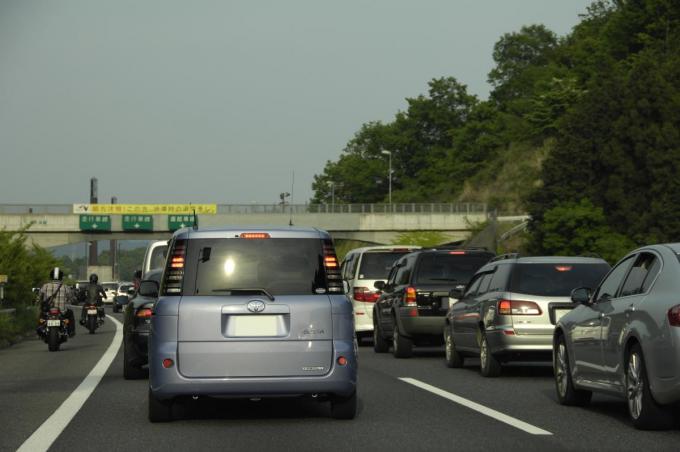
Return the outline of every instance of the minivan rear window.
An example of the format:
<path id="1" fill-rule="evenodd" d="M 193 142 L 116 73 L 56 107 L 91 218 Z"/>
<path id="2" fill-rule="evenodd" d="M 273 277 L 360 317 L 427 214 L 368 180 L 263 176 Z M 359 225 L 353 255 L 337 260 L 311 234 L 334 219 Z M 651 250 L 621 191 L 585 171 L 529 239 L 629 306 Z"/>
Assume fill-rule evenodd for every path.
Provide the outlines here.
<path id="1" fill-rule="evenodd" d="M 595 288 L 610 269 L 609 265 L 604 263 L 596 264 L 574 263 L 567 264 L 545 263 L 521 263 L 516 265 L 512 272 L 511 281 L 509 289 L 511 292 L 531 295 L 568 297 L 573 289 L 581 287 Z"/>
<path id="2" fill-rule="evenodd" d="M 449 284 L 454 283 L 467 284 L 477 270 L 489 261 L 492 255 L 479 253 L 471 254 L 429 253 L 422 255 L 417 270 L 416 282 L 422 284 Z"/>
<path id="3" fill-rule="evenodd" d="M 280 238 L 252 239 L 230 238 L 228 239 L 195 239 L 189 241 L 189 256 L 196 256 L 195 265 L 187 261 L 187 269 L 192 268 L 195 272 L 195 283 L 192 294 L 201 296 L 229 295 L 235 290 L 263 289 L 272 295 L 297 295 L 327 293 L 326 277 L 323 261 L 323 242 L 318 239 Z M 192 295 L 185 291 L 184 295 Z"/>
<path id="4" fill-rule="evenodd" d="M 360 279 L 387 279 L 389 273 L 392 266 L 399 258 L 408 252 L 365 252 L 362 257 L 358 277 Z"/>

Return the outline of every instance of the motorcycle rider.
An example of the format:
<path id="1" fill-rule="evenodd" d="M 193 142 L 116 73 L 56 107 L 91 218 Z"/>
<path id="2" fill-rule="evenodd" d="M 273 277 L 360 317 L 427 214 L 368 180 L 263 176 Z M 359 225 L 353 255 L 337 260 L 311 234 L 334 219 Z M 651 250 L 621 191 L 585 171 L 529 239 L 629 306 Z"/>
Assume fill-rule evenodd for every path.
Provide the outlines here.
<path id="1" fill-rule="evenodd" d="M 48 310 L 52 307 L 58 307 L 63 314 L 65 318 L 69 320 L 68 327 L 68 333 L 70 338 L 76 335 L 75 326 L 74 312 L 66 305 L 72 301 L 72 295 L 68 286 L 63 284 L 63 272 L 59 267 L 55 267 L 50 273 L 50 281 L 44 284 L 39 291 L 39 296 L 41 307 L 41 315 L 45 315 Z"/>
<path id="2" fill-rule="evenodd" d="M 102 296 L 104 300 L 108 297 L 102 286 L 98 284 L 98 275 L 94 273 L 89 276 L 89 283 L 86 289 L 86 302 L 94 304 L 97 306 L 99 319 L 102 324 L 104 321 L 104 310 L 102 306 Z M 80 321 L 81 325 L 85 325 L 86 317 L 86 309 L 81 309 L 81 319 Z"/>

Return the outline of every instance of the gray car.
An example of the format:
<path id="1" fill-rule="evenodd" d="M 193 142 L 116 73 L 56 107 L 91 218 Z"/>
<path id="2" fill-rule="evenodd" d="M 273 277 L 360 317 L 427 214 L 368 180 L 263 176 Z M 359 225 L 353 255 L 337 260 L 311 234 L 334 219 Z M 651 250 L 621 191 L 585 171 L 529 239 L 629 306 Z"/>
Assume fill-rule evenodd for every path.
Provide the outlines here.
<path id="1" fill-rule="evenodd" d="M 565 405 L 584 405 L 590 402 L 593 391 L 619 396 L 627 400 L 628 412 L 634 426 L 641 429 L 664 429 L 674 426 L 673 405 L 680 401 L 680 331 L 680 243 L 642 247 L 630 253 L 619 262 L 592 293 L 589 288 L 579 288 L 573 292 L 572 299 L 581 305 L 558 321 L 554 336 L 554 370 L 558 400 Z"/>
<path id="2" fill-rule="evenodd" d="M 352 307 L 344 292 L 338 262 L 330 236 L 324 231 L 298 227 L 265 228 L 238 227 L 209 230 L 183 229 L 175 233 L 171 241 L 158 301 L 154 307 L 149 344 L 149 419 L 154 422 L 171 420 L 173 400 L 181 396 L 222 396 L 252 398 L 286 396 L 312 396 L 319 400 L 330 400 L 333 418 L 352 419 L 356 414 L 357 356 Z"/>
<path id="3" fill-rule="evenodd" d="M 611 267 L 603 259 L 583 257 L 521 257 L 514 254 L 498 256 L 479 270 L 473 277 L 463 293 L 451 293 L 460 299 L 451 306 L 447 314 L 444 335 L 446 354 L 446 362 L 449 367 L 462 367 L 467 356 L 479 357 L 481 375 L 493 378 L 501 373 L 502 363 L 514 360 L 541 360 L 550 361 L 552 353 L 552 340 L 555 321 L 574 307 L 570 299 L 571 292 L 574 288 L 587 285 L 596 285 Z"/>

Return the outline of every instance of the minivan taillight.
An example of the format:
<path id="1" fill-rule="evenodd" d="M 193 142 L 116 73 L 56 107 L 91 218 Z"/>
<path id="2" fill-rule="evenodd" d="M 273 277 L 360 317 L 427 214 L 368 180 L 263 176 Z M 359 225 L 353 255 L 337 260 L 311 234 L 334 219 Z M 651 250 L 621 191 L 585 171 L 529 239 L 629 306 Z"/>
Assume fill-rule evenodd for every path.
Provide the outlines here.
<path id="1" fill-rule="evenodd" d="M 529 301 L 517 300 L 500 300 L 498 303 L 498 313 L 502 315 L 541 315 L 542 311 L 537 303 Z"/>
<path id="2" fill-rule="evenodd" d="M 165 295 L 180 295 L 182 287 L 185 265 L 187 242 L 186 240 L 177 240 L 172 244 L 172 249 L 168 257 L 168 261 L 164 276 L 163 287 L 162 293 Z"/>
<path id="3" fill-rule="evenodd" d="M 339 263 L 331 240 L 324 240 L 323 249 L 323 262 L 326 273 L 327 287 L 329 293 L 342 293 L 344 292 Z"/>
<path id="4" fill-rule="evenodd" d="M 366 287 L 354 287 L 353 292 L 353 296 L 354 300 L 362 302 L 376 302 L 379 298 L 379 293 L 372 291 Z"/>
<path id="5" fill-rule="evenodd" d="M 680 305 L 676 305 L 669 309 L 667 315 L 668 315 L 669 323 L 672 326 L 680 327 Z"/>

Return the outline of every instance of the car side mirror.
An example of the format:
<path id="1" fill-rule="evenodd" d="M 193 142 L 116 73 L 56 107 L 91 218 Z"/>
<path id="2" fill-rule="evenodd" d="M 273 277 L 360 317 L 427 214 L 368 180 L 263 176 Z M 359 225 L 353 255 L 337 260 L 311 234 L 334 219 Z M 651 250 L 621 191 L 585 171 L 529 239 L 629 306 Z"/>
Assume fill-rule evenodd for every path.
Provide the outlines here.
<path id="1" fill-rule="evenodd" d="M 144 297 L 153 298 L 157 298 L 159 293 L 159 286 L 158 282 L 151 280 L 145 280 L 140 283 L 139 294 Z"/>
<path id="2" fill-rule="evenodd" d="M 374 283 L 374 288 L 379 289 L 377 290 L 382 291 L 384 290 L 386 286 L 386 282 L 381 280 L 379 280 Z"/>
<path id="3" fill-rule="evenodd" d="M 571 299 L 573 303 L 587 305 L 590 303 L 591 294 L 591 290 L 585 287 L 581 287 L 572 290 L 571 295 Z"/>
<path id="4" fill-rule="evenodd" d="M 462 286 L 457 286 L 454 288 L 450 290 L 449 295 L 450 298 L 459 299 L 463 298 L 465 286 L 460 285 Z"/>

